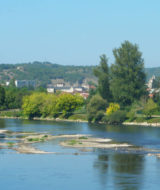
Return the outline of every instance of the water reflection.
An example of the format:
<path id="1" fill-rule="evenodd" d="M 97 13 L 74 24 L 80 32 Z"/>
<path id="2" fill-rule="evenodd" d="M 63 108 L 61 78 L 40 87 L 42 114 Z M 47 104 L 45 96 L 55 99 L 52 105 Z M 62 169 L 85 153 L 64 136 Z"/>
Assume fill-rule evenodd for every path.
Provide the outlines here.
<path id="1" fill-rule="evenodd" d="M 100 182 L 102 185 L 102 186 L 106 186 L 107 184 L 108 169 L 109 165 L 108 166 L 109 157 L 108 155 L 102 154 L 100 156 L 99 154 L 97 158 L 94 162 L 93 164 L 94 170 L 95 168 L 98 172 L 98 175 Z"/>
<path id="2" fill-rule="evenodd" d="M 141 189 L 141 184 L 143 183 L 143 179 L 144 161 L 144 157 L 143 155 L 131 154 L 116 154 L 116 153 L 111 156 L 112 163 L 111 164 L 112 172 L 115 173 L 114 178 L 116 189 L 132 190 L 136 190 Z"/>
<path id="3" fill-rule="evenodd" d="M 144 167 L 145 159 L 143 155 L 131 154 L 123 154 L 112 152 L 104 154 L 100 154 L 100 151 L 99 154 L 93 164 L 93 167 L 96 172 L 98 179 L 100 183 L 103 188 L 109 188 L 116 189 L 121 190 L 119 189 L 128 190 L 140 190 L 142 185 L 143 185 Z"/>
<path id="4" fill-rule="evenodd" d="M 5 122 L 5 120 L 4 119 L 0 119 L 0 129 L 2 129 L 6 127 Z"/>

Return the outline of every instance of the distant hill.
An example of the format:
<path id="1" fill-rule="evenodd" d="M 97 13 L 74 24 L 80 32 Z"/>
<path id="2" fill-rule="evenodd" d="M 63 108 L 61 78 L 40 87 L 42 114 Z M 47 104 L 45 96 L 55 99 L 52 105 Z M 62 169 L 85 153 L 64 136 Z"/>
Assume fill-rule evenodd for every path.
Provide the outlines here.
<path id="1" fill-rule="evenodd" d="M 156 77 L 160 76 L 160 67 L 156 67 L 152 68 L 147 68 L 145 69 L 147 76 L 147 80 L 153 76 L 154 74 Z"/>
<path id="2" fill-rule="evenodd" d="M 44 86 L 49 83 L 53 79 L 61 78 L 62 79 L 71 83 L 71 84 L 77 82 L 82 83 L 83 79 L 87 79 L 92 81 L 96 79 L 93 75 L 93 66 L 67 66 L 63 65 L 53 64 L 49 62 L 33 62 L 33 63 L 13 64 L 0 64 L 0 79 L 1 83 L 5 83 L 6 81 L 10 81 L 11 79 L 24 80 L 35 80 L 40 84 Z"/>
<path id="3" fill-rule="evenodd" d="M 76 82 L 81 83 L 85 79 L 87 79 L 87 81 L 95 81 L 96 79 L 93 74 L 93 68 L 96 66 L 76 66 L 66 65 L 68 66 L 63 65 L 53 64 L 49 62 L 35 62 L 31 63 L 13 64 L 0 64 L 0 83 L 5 83 L 6 81 L 10 81 L 11 79 L 24 80 L 36 80 L 38 84 L 45 86 L 46 84 L 50 83 L 52 79 L 63 79 L 68 82 L 72 84 Z M 160 76 L 160 67 L 155 67 L 157 68 L 147 68 L 145 69 L 147 76 L 147 80 L 150 78 L 154 75 L 156 76 Z"/>

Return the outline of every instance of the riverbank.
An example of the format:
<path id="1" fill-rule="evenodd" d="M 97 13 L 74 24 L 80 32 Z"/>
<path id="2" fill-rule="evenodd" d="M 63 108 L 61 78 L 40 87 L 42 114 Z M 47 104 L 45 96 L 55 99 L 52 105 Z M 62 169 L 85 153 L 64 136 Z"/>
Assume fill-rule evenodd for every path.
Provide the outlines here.
<path id="1" fill-rule="evenodd" d="M 32 118 L 32 120 L 47 121 L 68 122 L 83 123 L 88 123 L 88 121 L 87 120 L 75 119 L 69 119 L 55 118 L 51 118 L 47 117 L 45 118 L 39 117 L 36 117 Z M 156 127 L 160 127 L 160 123 L 158 122 L 152 122 L 154 123 L 145 121 L 143 122 L 137 122 L 133 121 L 135 122 L 123 122 L 122 125 L 127 126 L 125 125 L 136 126 L 142 126 L 146 127 L 144 126 Z M 28 120 L 28 118 L 20 116 L 21 117 L 9 116 L 0 116 L 0 119 L 23 119 Z M 105 123 L 99 122 L 101 123 L 99 124 L 107 124 Z"/>
<path id="2" fill-rule="evenodd" d="M 43 118 L 39 117 L 36 117 L 32 118 L 32 120 L 36 120 L 49 121 L 58 121 L 73 122 L 84 123 L 88 123 L 88 121 L 86 120 L 82 120 L 78 119 L 76 120 L 68 119 L 54 118 L 47 118 L 49 117 Z M 28 120 L 28 118 L 24 117 L 20 116 L 22 117 L 7 116 L 0 116 L 0 119 L 23 119 Z"/>
<path id="3" fill-rule="evenodd" d="M 156 127 L 160 127 L 160 123 L 154 123 L 140 122 L 123 122 L 123 125 L 127 125 L 136 126 L 147 126 Z"/>

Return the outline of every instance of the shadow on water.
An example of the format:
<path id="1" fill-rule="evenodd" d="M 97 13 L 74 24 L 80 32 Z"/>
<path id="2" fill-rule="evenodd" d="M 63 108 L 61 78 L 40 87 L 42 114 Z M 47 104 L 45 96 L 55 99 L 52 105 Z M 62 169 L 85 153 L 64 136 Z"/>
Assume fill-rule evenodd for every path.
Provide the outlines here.
<path id="1" fill-rule="evenodd" d="M 0 129 L 4 129 L 6 126 L 5 120 L 4 119 L 0 119 Z"/>
<path id="2" fill-rule="evenodd" d="M 98 155 L 96 160 L 95 160 L 93 164 L 93 168 L 97 171 L 96 173 L 98 174 L 98 178 L 103 188 L 107 188 L 111 187 L 115 189 L 121 190 L 119 189 L 128 190 L 140 190 L 141 188 L 141 183 L 143 183 L 143 179 L 144 163 L 145 161 L 144 156 L 140 155 L 132 154 L 125 154 L 114 153 L 110 154 L 102 154 Z"/>
<path id="3" fill-rule="evenodd" d="M 100 156 L 99 154 L 97 158 L 94 162 L 93 164 L 94 170 L 95 168 L 98 173 L 98 179 L 99 179 L 102 186 L 105 187 L 106 187 L 106 186 L 108 182 L 107 178 L 108 176 L 108 169 L 109 165 L 108 160 L 109 162 L 109 156 L 104 154 L 100 154 Z"/>
<path id="4" fill-rule="evenodd" d="M 144 160 L 144 156 L 143 155 L 129 154 L 114 154 L 111 156 L 112 164 L 111 162 L 111 167 L 113 171 L 115 174 L 114 176 L 115 186 L 117 186 L 117 189 L 132 190 L 137 190 L 141 189 L 141 184 L 143 181 Z M 138 179 L 137 177 L 138 175 Z"/>

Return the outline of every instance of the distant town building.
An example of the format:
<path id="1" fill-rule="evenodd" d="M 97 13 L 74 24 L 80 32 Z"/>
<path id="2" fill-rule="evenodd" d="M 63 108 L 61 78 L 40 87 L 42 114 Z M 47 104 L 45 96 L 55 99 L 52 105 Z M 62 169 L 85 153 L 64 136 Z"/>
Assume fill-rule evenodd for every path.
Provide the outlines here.
<path id="1" fill-rule="evenodd" d="M 155 75 L 153 75 L 149 80 L 147 84 L 148 88 L 151 89 L 153 88 L 153 83 L 155 79 Z"/>
<path id="2" fill-rule="evenodd" d="M 83 82 L 81 86 L 86 89 L 89 90 L 89 85 L 84 83 Z"/>
<path id="3" fill-rule="evenodd" d="M 35 89 L 36 85 L 36 82 L 33 80 L 15 80 L 15 85 L 17 88 L 28 87 L 34 87 Z"/>
<path id="4" fill-rule="evenodd" d="M 89 93 L 80 93 L 80 97 L 81 96 L 85 99 L 87 99 L 89 95 Z"/>
<path id="5" fill-rule="evenodd" d="M 65 83 L 63 79 L 53 79 L 51 80 L 52 86 L 57 87 L 64 87 L 65 85 Z"/>
<path id="6" fill-rule="evenodd" d="M 80 87 L 76 87 L 75 86 L 74 91 L 79 92 L 83 92 L 84 90 L 84 88 Z"/>
<path id="7" fill-rule="evenodd" d="M 85 83 L 79 84 L 76 80 L 72 85 L 68 82 L 63 79 L 52 79 L 50 84 L 47 85 L 47 92 L 50 93 L 56 93 L 54 92 L 59 91 L 67 93 L 74 94 L 79 93 L 82 97 L 86 99 L 87 98 L 89 94 L 88 95 L 89 86 L 88 84 L 84 82 Z"/>
<path id="8" fill-rule="evenodd" d="M 65 87 L 61 89 L 58 90 L 62 90 L 60 91 L 68 93 L 73 93 L 74 92 L 74 88 L 72 87 Z"/>
<path id="9" fill-rule="evenodd" d="M 10 84 L 10 82 L 8 80 L 6 83 L 6 86 L 9 86 Z"/>
<path id="10" fill-rule="evenodd" d="M 53 88 L 47 88 L 47 92 L 50 93 L 54 93 L 55 91 L 55 89 Z"/>
<path id="11" fill-rule="evenodd" d="M 24 70 L 25 69 L 21 66 L 18 66 L 17 69 L 18 70 L 23 72 Z"/>

